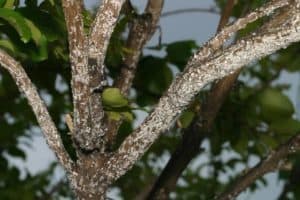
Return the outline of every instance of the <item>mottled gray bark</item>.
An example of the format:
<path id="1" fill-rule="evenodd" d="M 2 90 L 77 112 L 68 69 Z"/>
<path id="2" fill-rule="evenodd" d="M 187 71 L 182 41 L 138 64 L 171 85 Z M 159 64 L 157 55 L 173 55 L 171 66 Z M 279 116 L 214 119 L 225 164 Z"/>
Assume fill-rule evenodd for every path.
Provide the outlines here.
<path id="1" fill-rule="evenodd" d="M 83 2 L 80 0 L 62 0 L 68 33 L 70 56 L 72 71 L 72 85 L 74 112 L 74 132 L 72 135 L 80 151 L 87 152 L 103 150 L 104 137 L 106 129 L 106 126 L 103 122 L 104 112 L 102 108 L 101 97 L 98 91 L 104 88 L 106 79 L 104 71 L 104 61 L 109 41 L 117 20 L 119 16 L 121 8 L 125 0 L 103 0 L 99 8 L 96 17 L 91 27 L 90 33 L 86 35 L 83 29 L 83 18 L 82 14 Z"/>
<path id="2" fill-rule="evenodd" d="M 20 90 L 24 92 L 35 114 L 50 147 L 56 154 L 60 163 L 66 169 L 70 183 L 78 199 L 104 199 L 107 188 L 117 179 L 128 171 L 158 137 L 163 132 L 170 128 L 176 119 L 203 87 L 212 82 L 232 73 L 252 61 L 263 57 L 300 40 L 300 0 L 285 1 L 281 0 L 274 0 L 247 16 L 238 20 L 232 25 L 225 28 L 215 37 L 202 47 L 198 53 L 190 59 L 183 73 L 179 74 L 166 92 L 161 98 L 153 111 L 137 129 L 129 136 L 123 142 L 116 152 L 102 152 L 106 129 L 106 125 L 103 121 L 104 112 L 101 103 L 100 94 L 96 95 L 93 91 L 102 87 L 105 76 L 103 72 L 103 64 L 109 40 L 119 15 L 124 0 L 104 0 L 100 7 L 90 32 L 87 36 L 83 31 L 82 10 L 82 0 L 62 0 L 69 37 L 70 58 L 72 69 L 72 85 L 74 112 L 73 123 L 73 131 L 72 136 L 76 144 L 78 159 L 75 163 L 70 159 L 64 148 L 58 133 L 44 104 L 20 64 L 4 52 L 0 50 L 0 65 L 7 69 L 15 80 Z M 229 37 L 249 23 L 263 16 L 268 15 L 276 9 L 285 6 L 284 15 L 274 15 L 272 20 L 276 20 L 276 25 L 268 26 L 260 32 L 256 32 L 224 50 L 215 52 Z M 159 1 L 153 1 L 154 5 Z"/>
<path id="3" fill-rule="evenodd" d="M 40 97 L 34 85 L 29 78 L 26 73 L 22 66 L 9 55 L 5 51 L 0 50 L 0 66 L 4 67 L 10 74 L 15 81 L 19 89 L 25 96 L 35 115 L 45 137 L 48 145 L 53 150 L 62 166 L 68 171 L 72 171 L 74 163 L 70 158 L 65 149 L 63 145 L 62 141 L 55 125 L 48 111 L 44 102 Z"/>
<path id="4" fill-rule="evenodd" d="M 82 12 L 83 2 L 80 0 L 63 0 L 62 3 L 64 11 L 66 24 L 68 32 L 68 36 L 69 48 L 70 54 L 69 54 L 71 65 L 72 71 L 71 69 L 72 78 L 71 82 L 73 98 L 73 103 L 74 109 L 73 113 L 74 125 L 74 133 L 72 133 L 73 138 L 78 144 L 81 148 L 90 148 L 96 146 L 95 141 L 89 141 L 88 137 L 90 134 L 90 126 L 89 128 L 90 117 L 88 103 L 89 98 L 90 94 L 89 84 L 89 80 L 87 64 L 87 59 L 84 53 L 86 48 L 86 37 L 84 33 L 83 26 L 83 21 Z"/>
<path id="5" fill-rule="evenodd" d="M 198 92 L 209 83 L 232 73 L 238 69 L 254 60 L 259 59 L 291 44 L 300 40 L 300 22 L 299 3 L 294 3 L 289 9 L 289 16 L 287 16 L 282 24 L 272 28 L 272 30 L 261 33 L 254 33 L 250 36 L 240 40 L 235 44 L 204 62 L 202 60 L 202 51 L 195 55 L 191 62 L 188 63 L 183 73 L 177 76 L 164 96 L 160 100 L 154 110 L 136 130 L 129 136 L 125 140 L 120 147 L 115 155 L 110 158 L 107 167 L 111 176 L 116 179 L 121 176 L 134 165 L 134 164 L 144 153 L 157 138 L 160 134 L 168 129 L 179 115 L 193 99 Z"/>
<path id="6" fill-rule="evenodd" d="M 104 0 L 99 8 L 95 19 L 92 24 L 90 33 L 88 41 L 88 65 L 90 81 L 90 89 L 92 92 L 90 96 L 89 103 L 89 107 L 91 118 L 91 131 L 92 135 L 89 136 L 91 142 L 96 140 L 95 147 L 100 147 L 102 152 L 105 150 L 105 144 L 107 140 L 106 138 L 107 126 L 104 122 L 104 112 L 102 106 L 101 100 L 101 96 L 97 90 L 101 92 L 104 87 L 107 86 L 104 62 L 108 45 L 110 40 L 111 35 L 114 29 L 116 23 L 119 16 L 120 11 L 125 0 L 112 1 L 110 0 Z M 100 140 L 96 139 L 99 138 Z"/>
<path id="7" fill-rule="evenodd" d="M 119 75 L 114 83 L 114 87 L 119 88 L 122 93 L 127 97 L 135 76 L 138 63 L 143 50 L 143 48 L 147 41 L 151 39 L 152 35 L 155 33 L 160 16 L 163 6 L 164 0 L 148 0 L 147 5 L 143 14 L 138 16 L 132 21 L 127 40 L 126 44 L 126 48 L 131 52 L 124 55 L 124 59 L 121 67 L 121 71 Z M 123 121 L 108 120 L 107 125 L 107 150 L 114 144 L 118 129 L 122 122 Z M 133 12 L 132 10 L 129 12 Z"/>

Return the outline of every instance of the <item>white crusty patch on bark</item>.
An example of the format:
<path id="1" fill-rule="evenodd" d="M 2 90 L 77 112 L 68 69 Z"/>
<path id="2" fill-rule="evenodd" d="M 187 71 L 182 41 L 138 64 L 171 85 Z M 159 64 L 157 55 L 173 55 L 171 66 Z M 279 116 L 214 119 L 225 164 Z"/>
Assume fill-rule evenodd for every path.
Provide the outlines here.
<path id="1" fill-rule="evenodd" d="M 103 0 L 103 1 L 98 11 L 95 19 L 92 25 L 90 34 L 89 39 L 89 47 L 88 45 L 89 51 L 89 57 L 91 57 L 99 59 L 103 62 L 100 63 L 103 64 L 103 63 L 110 38 L 113 31 L 116 23 L 118 19 L 122 6 L 125 1 L 126 0 Z"/>
<path id="2" fill-rule="evenodd" d="M 190 60 L 188 64 L 197 63 L 205 60 L 211 56 L 218 49 L 231 37 L 238 31 L 246 27 L 248 24 L 253 22 L 262 17 L 267 16 L 271 14 L 277 9 L 288 5 L 292 1 L 290 0 L 272 0 L 266 4 L 261 7 L 256 9 L 245 16 L 238 19 L 230 25 L 226 26 L 214 37 L 205 44 L 199 49 L 198 53 L 194 54 L 194 57 Z"/>
<path id="3" fill-rule="evenodd" d="M 82 148 L 87 148 L 92 145 L 89 139 L 89 135 L 91 131 L 89 125 L 91 120 L 89 111 L 88 102 L 89 97 L 90 93 L 89 86 L 89 76 L 87 66 L 87 56 L 86 49 L 87 43 L 83 28 L 82 6 L 82 0 L 63 0 L 62 2 L 68 34 L 69 49 L 70 53 L 70 58 L 72 73 L 72 78 L 71 83 L 73 99 L 74 113 L 74 133 L 72 134 L 77 144 Z"/>
<path id="4" fill-rule="evenodd" d="M 106 141 L 102 141 L 107 129 L 103 119 L 104 117 L 104 113 L 101 100 L 101 94 L 93 92 L 96 88 L 101 91 L 107 84 L 106 79 L 104 62 L 107 49 L 111 36 L 116 24 L 120 14 L 120 11 L 125 0 L 104 0 L 99 8 L 94 21 L 92 24 L 88 41 L 87 49 L 88 55 L 89 87 L 91 92 L 90 93 L 88 107 L 90 111 L 91 121 L 91 132 L 88 139 L 89 143 L 95 143 L 88 146 L 93 147 L 91 148 L 100 147 L 103 152 L 104 149 L 102 144 Z"/>
<path id="5" fill-rule="evenodd" d="M 110 159 L 111 165 L 107 166 L 109 176 L 113 179 L 117 178 L 124 174 L 144 153 L 162 132 L 166 131 L 172 124 L 175 119 L 187 106 L 198 92 L 209 83 L 232 73 L 243 66 L 256 59 L 259 59 L 291 44 L 300 40 L 300 15 L 298 9 L 294 9 L 293 16 L 287 22 L 287 23 L 269 32 L 265 32 L 239 41 L 237 43 L 213 58 L 203 63 L 191 63 L 187 66 L 185 71 L 176 78 L 166 93 L 160 100 L 154 111 L 147 117 L 140 127 L 127 137 L 120 147 L 116 155 Z M 196 54 L 196 61 L 198 59 Z"/>
<path id="6" fill-rule="evenodd" d="M 35 115 L 45 137 L 48 145 L 53 151 L 56 155 L 59 161 L 62 165 L 68 172 L 72 171 L 72 167 L 73 163 L 69 156 L 65 150 L 61 139 L 56 127 L 49 114 L 45 104 L 40 97 L 35 87 L 20 64 L 11 57 L 6 53 L 0 49 L 0 65 L 8 71 L 15 81 L 20 91 L 25 94 L 26 97 Z"/>

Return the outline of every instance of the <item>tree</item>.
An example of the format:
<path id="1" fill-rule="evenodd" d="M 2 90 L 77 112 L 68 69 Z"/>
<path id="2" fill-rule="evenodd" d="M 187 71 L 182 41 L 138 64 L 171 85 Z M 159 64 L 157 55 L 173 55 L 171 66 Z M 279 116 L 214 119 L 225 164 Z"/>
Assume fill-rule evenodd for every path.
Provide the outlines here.
<path id="1" fill-rule="evenodd" d="M 142 49 L 155 32 L 163 8 L 163 0 L 149 0 L 143 14 L 139 14 L 129 1 L 121 0 L 103 0 L 95 15 L 84 8 L 83 1 L 77 0 L 46 0 L 39 4 L 33 0 L 27 0 L 25 6 L 20 6 L 17 1 L 0 0 L 1 38 L 0 64 L 11 76 L 19 89 L 24 95 L 10 111 L 6 111 L 3 130 L 13 128 L 13 132 L 19 135 L 35 124 L 27 124 L 34 117 L 29 113 L 29 118 L 22 118 L 25 114 L 24 101 L 27 100 L 33 112 L 49 146 L 55 153 L 59 163 L 64 169 L 72 191 L 77 199 L 104 199 L 108 189 L 114 185 L 118 186 L 126 193 L 126 185 L 143 185 L 138 196 L 134 190 L 123 195 L 129 199 L 135 198 L 148 199 L 168 199 L 184 169 L 186 185 L 208 188 L 203 194 L 181 194 L 189 198 L 194 196 L 204 199 L 210 199 L 217 194 L 216 199 L 232 199 L 265 174 L 271 171 L 286 168 L 286 157 L 300 149 L 300 136 L 296 134 L 300 128 L 300 122 L 293 117 L 294 109 L 289 99 L 282 92 L 283 86 L 273 87 L 271 83 L 278 78 L 286 64 L 286 70 L 298 70 L 299 62 L 291 63 L 292 58 L 299 52 L 299 45 L 293 43 L 300 41 L 300 0 L 271 0 L 263 5 L 261 0 L 248 3 L 241 1 L 235 5 L 235 1 L 216 1 L 222 12 L 217 34 L 193 54 L 197 46 L 194 41 L 180 41 L 170 44 L 161 44 L 152 49 L 163 50 L 167 53 L 166 57 L 142 56 Z M 244 163 L 248 161 L 246 150 L 261 157 L 267 154 L 258 165 L 246 171 L 226 191 L 217 176 L 224 168 L 220 156 L 223 146 L 228 142 L 231 150 L 239 153 L 240 157 L 228 161 L 224 166 L 233 168 L 239 162 Z M 4 161 L 3 168 L 14 171 L 14 180 L 40 186 L 38 191 L 26 192 L 28 199 L 40 198 L 44 199 L 58 191 L 61 196 L 64 191 L 59 191 L 63 182 L 49 191 L 49 172 L 34 178 L 28 177 L 24 180 L 19 180 L 16 169 L 8 167 L 5 158 L 1 157 Z M 186 165 L 203 150 L 198 148 L 204 139 L 210 140 L 212 159 L 208 165 L 214 169 L 212 175 L 206 179 L 189 170 Z M 155 171 L 148 162 L 157 160 L 166 150 L 169 152 L 175 148 L 174 153 L 166 166 L 156 180 L 152 178 Z M 5 138 L 0 147 L 7 150 L 11 155 L 25 156 L 16 146 L 16 136 Z M 152 109 L 144 121 L 136 128 L 132 130 L 133 109 L 147 110 L 145 106 Z M 246 69 L 245 73 L 258 82 L 254 87 L 237 80 L 243 66 L 252 62 L 252 67 Z M 35 84 L 53 95 L 55 99 L 50 104 L 51 117 L 44 101 L 39 95 L 43 90 L 36 88 L 31 80 L 31 76 L 35 78 Z M 16 88 L 12 88 L 7 75 L 1 77 L 3 98 L 8 95 L 17 96 Z M 70 80 L 72 94 L 67 90 L 60 92 L 54 83 L 59 79 Z M 7 179 L 2 189 L 4 198 L 12 198 Z M 170 62 L 183 72 L 174 78 L 169 66 Z M 65 121 L 69 130 L 60 125 L 62 112 L 70 112 L 70 106 L 73 112 L 66 115 Z M 291 178 L 282 194 L 282 199 L 295 183 Z M 262 150 L 262 146 L 250 142 L 259 141 L 275 150 L 269 151 Z M 35 66 L 43 66 L 50 75 L 43 81 L 41 77 L 41 67 Z M 289 164 L 293 164 L 292 174 L 297 174 L 297 158 L 293 158 Z M 233 36 L 237 40 L 227 47 L 223 44 Z M 226 99 L 235 82 L 239 83 L 238 88 Z M 246 14 L 241 11 L 252 6 L 258 7 Z M 233 23 L 226 25 L 231 15 L 237 18 Z M 135 90 L 135 100 L 128 95 L 131 89 Z M 108 85 L 107 77 L 113 78 L 113 85 Z M 142 179 L 135 176 L 143 170 Z M 279 50 L 289 46 L 289 50 Z M 268 55 L 278 51 L 273 57 Z M 170 131 L 175 134 L 162 134 Z M 29 77 L 24 69 L 30 72 Z M 178 134 L 183 132 L 182 139 Z M 11 115 L 18 112 L 18 116 Z M 233 120 L 231 115 L 237 116 Z M 154 147 L 158 144 L 164 146 Z M 176 191 L 180 194 L 180 188 Z"/>

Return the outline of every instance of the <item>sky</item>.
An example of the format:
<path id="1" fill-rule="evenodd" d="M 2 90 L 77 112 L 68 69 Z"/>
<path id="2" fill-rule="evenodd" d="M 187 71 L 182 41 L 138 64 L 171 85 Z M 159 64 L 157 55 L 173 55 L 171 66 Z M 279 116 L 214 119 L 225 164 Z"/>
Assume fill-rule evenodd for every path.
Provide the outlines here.
<path id="1" fill-rule="evenodd" d="M 219 20 L 219 16 L 215 14 L 206 13 L 197 13 L 189 13 L 171 16 L 162 18 L 159 25 L 160 25 L 162 32 L 162 43 L 169 43 L 174 41 L 191 39 L 196 40 L 199 45 L 203 44 L 207 40 L 214 35 Z M 15 164 L 21 168 L 28 168 L 32 174 L 47 168 L 48 166 L 55 158 L 54 154 L 50 151 L 38 129 L 35 129 L 36 135 L 31 148 L 23 146 L 22 147 L 27 153 L 28 158 L 25 164 L 22 160 L 15 159 L 11 159 L 12 164 Z M 246 192 L 239 196 L 238 200 L 266 199 L 273 200 L 281 192 L 282 184 L 277 181 L 277 173 L 269 173 L 266 177 L 270 185 L 266 188 L 264 187 L 253 194 Z M 164 12 L 185 8 L 209 8 L 215 5 L 213 0 L 165 0 Z M 285 73 L 279 78 L 283 81 L 289 80 L 293 87 L 287 93 L 296 105 L 297 84 L 298 86 L 298 75 L 292 75 Z M 143 8 L 145 6 L 146 0 L 132 0 L 133 4 L 139 8 Z M 156 45 L 158 42 L 158 36 L 157 32 L 147 45 L 148 46 Z M 90 7 L 99 1 L 89 0 L 84 2 Z M 61 170 L 58 170 L 56 179 L 59 179 L 63 174 Z M 258 162 L 258 158 L 253 158 L 250 165 L 254 165 Z M 226 154 L 225 157 L 230 155 Z M 199 162 L 201 159 L 199 156 Z M 236 169 L 241 171 L 242 169 Z"/>

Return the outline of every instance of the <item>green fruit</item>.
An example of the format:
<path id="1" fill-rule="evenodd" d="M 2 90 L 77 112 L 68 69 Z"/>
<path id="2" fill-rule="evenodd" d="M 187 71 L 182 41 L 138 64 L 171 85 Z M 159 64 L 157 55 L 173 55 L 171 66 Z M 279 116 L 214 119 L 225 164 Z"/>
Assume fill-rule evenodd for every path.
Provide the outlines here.
<path id="1" fill-rule="evenodd" d="M 294 108 L 292 103 L 288 97 L 284 95 L 281 91 L 275 89 L 269 88 L 268 88 L 258 95 L 258 100 L 260 107 L 260 112 L 263 118 L 268 121 L 274 121 L 278 119 L 289 118 L 294 112 Z"/>
<path id="2" fill-rule="evenodd" d="M 106 106 L 114 108 L 118 108 L 127 106 L 129 102 L 128 101 L 121 93 L 121 91 L 117 88 L 107 88 L 103 91 L 102 95 L 102 99 L 104 106 Z"/>

